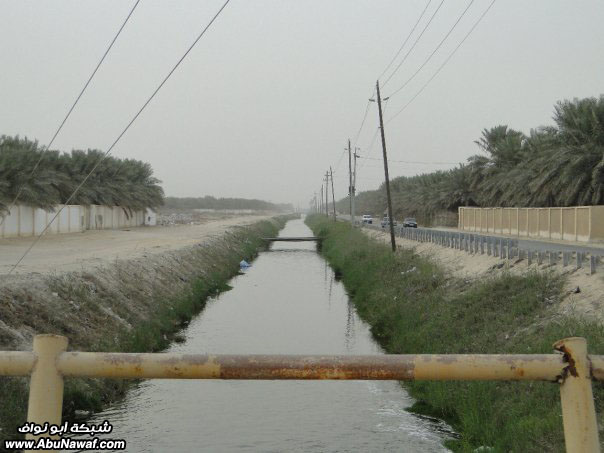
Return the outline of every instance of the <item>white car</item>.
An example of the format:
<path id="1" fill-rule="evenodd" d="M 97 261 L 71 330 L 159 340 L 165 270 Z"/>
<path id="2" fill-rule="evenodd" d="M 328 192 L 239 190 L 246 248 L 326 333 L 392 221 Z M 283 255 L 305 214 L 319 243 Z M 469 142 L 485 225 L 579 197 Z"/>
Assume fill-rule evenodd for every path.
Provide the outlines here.
<path id="1" fill-rule="evenodd" d="M 373 223 L 373 219 L 371 215 L 363 215 L 362 218 L 362 223 L 365 224 L 371 224 Z"/>

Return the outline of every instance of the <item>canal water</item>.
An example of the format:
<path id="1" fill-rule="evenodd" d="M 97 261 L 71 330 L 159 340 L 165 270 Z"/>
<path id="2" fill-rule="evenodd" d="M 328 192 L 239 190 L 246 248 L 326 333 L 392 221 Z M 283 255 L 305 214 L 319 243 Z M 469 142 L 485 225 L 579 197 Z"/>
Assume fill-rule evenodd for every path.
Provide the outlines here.
<path id="1" fill-rule="evenodd" d="M 109 438 L 126 440 L 128 452 L 188 452 L 197 451 L 220 452 L 373 452 L 396 451 L 438 452 L 447 451 L 442 445 L 446 429 L 445 424 L 416 416 L 404 410 L 414 402 L 397 382 L 383 381 L 285 381 L 152 380 L 142 382 L 130 391 L 124 400 L 93 417 L 90 423 L 110 422 L 115 427 Z M 185 353 L 266 354 L 382 354 L 380 347 L 373 341 L 368 326 L 357 315 L 343 287 L 312 242 L 276 242 L 256 259 L 245 273 L 234 278 L 229 284 L 234 288 L 209 301 L 203 312 L 192 321 L 184 333 L 186 341 L 171 347 L 168 352 Z M 281 232 L 281 236 L 312 236 L 311 230 L 300 220 L 292 220 Z"/>

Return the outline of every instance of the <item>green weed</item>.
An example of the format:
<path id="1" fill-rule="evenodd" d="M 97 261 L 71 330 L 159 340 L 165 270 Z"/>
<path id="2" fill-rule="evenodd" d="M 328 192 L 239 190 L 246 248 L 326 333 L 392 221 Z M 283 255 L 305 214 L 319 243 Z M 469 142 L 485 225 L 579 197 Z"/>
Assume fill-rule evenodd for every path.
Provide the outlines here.
<path id="1" fill-rule="evenodd" d="M 446 277 L 436 264 L 418 256 L 410 250 L 398 250 L 394 255 L 387 246 L 373 240 L 347 224 L 328 222 L 319 216 L 313 216 L 306 220 L 317 235 L 323 237 L 322 252 L 342 279 L 360 315 L 370 326 L 375 339 L 390 353 L 552 353 L 552 343 L 562 338 L 578 335 L 587 338 L 590 352 L 596 353 L 604 351 L 604 329 L 599 324 L 558 316 L 551 308 L 561 297 L 562 279 L 554 274 L 532 272 L 520 277 L 505 273 L 477 282 L 467 282 Z M 470 452 L 481 446 L 488 446 L 499 452 L 549 452 L 564 451 L 559 390 L 556 384 L 541 382 L 418 382 L 407 384 L 410 392 L 418 401 L 410 410 L 448 420 L 460 435 L 460 439 L 447 440 L 446 445 L 454 451 Z M 601 383 L 593 383 L 596 406 L 600 419 L 603 413 L 604 387 Z"/>

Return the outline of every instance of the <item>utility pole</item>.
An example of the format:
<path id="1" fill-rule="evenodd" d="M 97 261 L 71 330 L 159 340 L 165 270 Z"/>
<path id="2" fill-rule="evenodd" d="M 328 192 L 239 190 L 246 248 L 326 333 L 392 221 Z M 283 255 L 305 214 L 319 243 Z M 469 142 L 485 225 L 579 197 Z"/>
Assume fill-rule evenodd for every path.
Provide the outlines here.
<path id="1" fill-rule="evenodd" d="M 319 206 L 320 208 L 320 212 L 323 212 L 323 185 L 321 185 L 321 206 Z"/>
<path id="2" fill-rule="evenodd" d="M 353 172 L 352 180 L 351 197 L 351 215 L 354 222 L 356 210 L 355 204 L 356 188 L 356 181 L 357 157 L 360 157 L 359 156 L 356 151 L 360 149 L 360 148 L 355 147 L 354 153 L 353 155 L 354 159 Z"/>
<path id="3" fill-rule="evenodd" d="M 331 188 L 332 186 L 332 202 L 333 206 L 334 222 L 338 221 L 337 220 L 336 210 L 335 199 L 334 185 L 332 168 L 330 165 Z"/>
<path id="4" fill-rule="evenodd" d="M 330 172 L 326 171 L 325 176 L 325 212 L 328 219 L 329 215 L 328 196 L 329 190 L 328 192 L 329 182 L 329 173 Z"/>
<path id="5" fill-rule="evenodd" d="M 348 153 L 349 175 L 349 213 L 350 217 L 351 225 L 354 226 L 353 202 L 353 186 L 352 179 L 351 156 L 351 143 L 349 138 L 348 141 Z"/>
<path id="6" fill-rule="evenodd" d="M 319 211 L 319 213 L 321 213 L 323 208 L 323 184 L 321 187 L 320 194 Z"/>
<path id="7" fill-rule="evenodd" d="M 376 83 L 377 98 L 379 114 L 379 119 L 380 125 L 384 167 L 386 191 L 387 195 L 388 211 L 391 241 L 392 251 L 394 252 L 396 248 L 394 232 L 393 219 L 391 196 L 390 190 L 389 179 L 387 156 L 384 127 L 383 122 L 383 116 L 379 83 L 379 79 Z"/>

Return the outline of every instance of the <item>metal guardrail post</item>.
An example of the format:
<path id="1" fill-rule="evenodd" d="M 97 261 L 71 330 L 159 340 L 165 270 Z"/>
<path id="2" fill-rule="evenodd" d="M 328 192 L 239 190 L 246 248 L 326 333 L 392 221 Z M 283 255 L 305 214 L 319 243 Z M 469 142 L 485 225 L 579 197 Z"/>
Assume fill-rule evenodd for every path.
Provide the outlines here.
<path id="1" fill-rule="evenodd" d="M 592 390 L 590 364 L 587 352 L 587 344 L 585 338 L 573 337 L 558 341 L 554 344 L 554 348 L 562 352 L 565 360 L 568 364 L 560 378 L 560 388 L 563 422 L 566 449 L 567 453 L 590 452 L 600 452 L 597 422 Z"/>
<path id="2" fill-rule="evenodd" d="M 549 264 L 551 265 L 555 265 L 557 260 L 557 252 L 551 251 L 548 252 L 549 256 Z"/>
<path id="3" fill-rule="evenodd" d="M 594 254 L 590 255 L 590 265 L 589 274 L 592 275 L 596 272 L 597 260 L 597 258 Z"/>
<path id="4" fill-rule="evenodd" d="M 64 385 L 63 377 L 59 372 L 56 365 L 58 356 L 67 349 L 68 339 L 62 336 L 46 334 L 47 335 L 35 335 L 33 343 L 33 351 L 35 355 L 35 360 L 33 370 L 31 374 L 27 421 L 41 425 L 50 424 L 61 425 L 61 420 Z M 40 437 L 57 437 L 55 436 L 35 436 L 27 433 L 26 439 L 36 439 Z"/>

